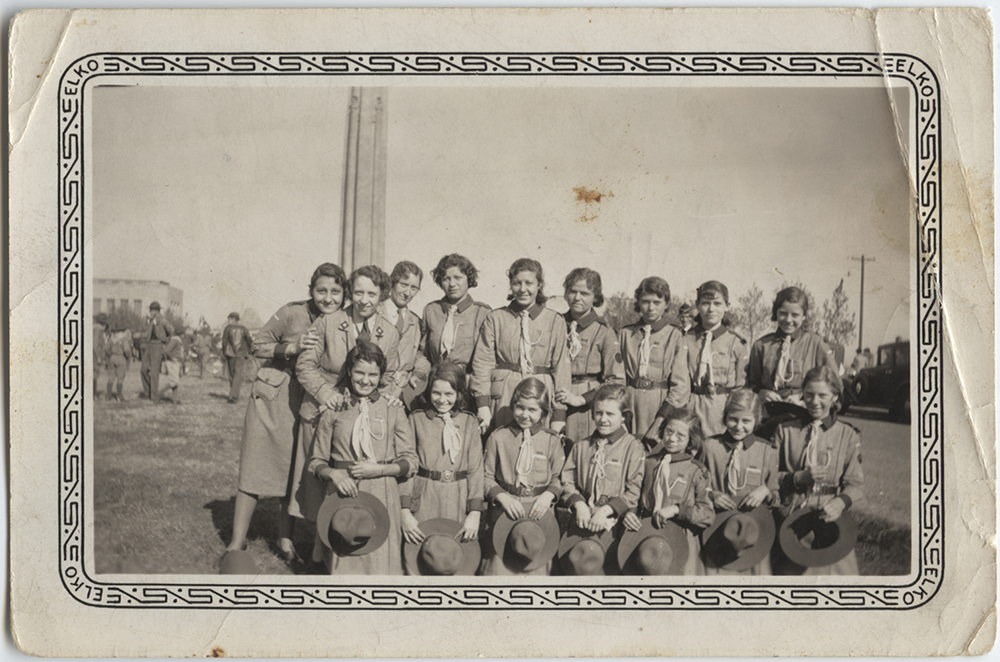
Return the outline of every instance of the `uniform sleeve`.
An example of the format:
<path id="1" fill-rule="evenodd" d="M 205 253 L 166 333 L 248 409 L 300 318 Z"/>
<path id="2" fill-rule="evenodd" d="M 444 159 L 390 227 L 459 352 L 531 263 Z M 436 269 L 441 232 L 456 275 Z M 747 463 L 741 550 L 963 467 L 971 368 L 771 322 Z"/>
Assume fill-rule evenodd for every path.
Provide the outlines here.
<path id="1" fill-rule="evenodd" d="M 687 406 L 690 399 L 690 378 L 686 343 L 678 341 L 675 351 L 669 378 L 670 384 L 666 402 L 678 408 Z"/>
<path id="2" fill-rule="evenodd" d="M 561 471 L 561 480 L 562 490 L 560 499 L 563 505 L 568 508 L 572 508 L 577 502 L 586 501 L 576 483 L 577 467 L 580 462 L 580 456 L 583 446 L 587 442 L 581 441 L 574 445 L 570 453 L 566 458 Z"/>
<path id="3" fill-rule="evenodd" d="M 562 448 L 562 444 L 557 434 L 550 435 L 548 453 L 548 470 L 550 478 L 546 491 L 552 493 L 556 502 L 560 497 L 562 492 L 561 481 L 561 472 L 564 462 L 565 457 Z"/>
<path id="4" fill-rule="evenodd" d="M 759 339 L 753 343 L 750 352 L 747 367 L 747 376 L 746 385 L 755 392 L 759 392 L 763 387 L 763 345 Z"/>
<path id="5" fill-rule="evenodd" d="M 302 352 L 296 362 L 296 377 L 305 390 L 317 400 L 321 405 L 327 402 L 336 392 L 336 388 L 323 377 L 321 372 L 320 361 L 326 350 L 327 342 L 327 316 L 317 318 L 312 327 L 318 331 L 318 343 L 313 347 Z"/>
<path id="6" fill-rule="evenodd" d="M 609 327 L 603 327 L 600 349 L 601 359 L 601 384 L 624 384 L 625 380 L 624 366 L 618 339 L 614 331 Z M 593 389 L 583 394 L 589 408 L 597 389 Z"/>
<path id="7" fill-rule="evenodd" d="M 428 310 L 432 304 L 428 304 L 424 309 L 422 317 L 420 318 L 421 322 L 420 330 L 421 334 L 418 350 L 418 354 L 426 361 L 428 365 L 432 365 L 430 359 L 430 355 L 428 351 L 430 332 L 430 327 L 427 321 L 428 317 Z"/>
<path id="8" fill-rule="evenodd" d="M 556 314 L 552 314 L 553 321 L 550 327 L 551 341 L 550 354 L 554 385 L 554 391 L 564 390 L 570 391 L 572 380 L 571 376 L 572 370 L 567 347 L 567 332 L 563 318 Z M 555 422 L 565 422 L 567 418 L 567 407 L 563 404 L 554 401 L 551 420 Z"/>
<path id="9" fill-rule="evenodd" d="M 285 350 L 289 347 L 289 343 L 281 343 L 287 327 L 288 311 L 287 305 L 278 310 L 265 324 L 258 333 L 251 346 L 251 353 L 254 357 L 264 359 L 272 357 L 282 359 L 292 358 L 285 354 Z"/>
<path id="10" fill-rule="evenodd" d="M 487 440 L 485 448 L 483 468 L 484 482 L 484 496 L 487 502 L 492 503 L 496 496 L 500 493 L 504 491 L 497 482 L 495 477 L 498 458 L 498 452 L 496 436 L 496 431 Z"/>
<path id="11" fill-rule="evenodd" d="M 414 365 L 412 373 L 420 379 L 425 380 L 429 375 L 431 368 L 431 364 L 423 352 L 424 340 L 426 333 L 426 325 L 422 318 L 418 318 L 418 324 L 419 336 L 418 345 L 414 359 Z"/>
<path id="12" fill-rule="evenodd" d="M 398 492 L 400 499 L 400 507 L 406 509 L 410 509 L 413 490 L 413 485 L 414 481 L 413 474 L 405 477 L 401 476 L 398 480 Z M 416 413 L 410 415 L 407 421 L 413 439 L 414 439 L 414 448 L 419 441 L 417 436 L 416 425 L 414 418 Z M 419 465 L 419 461 L 415 464 Z"/>
<path id="13" fill-rule="evenodd" d="M 846 440 L 848 447 L 846 453 L 847 457 L 840 483 L 841 489 L 839 497 L 844 500 L 847 507 L 864 498 L 864 480 L 860 452 L 860 436 L 851 428 Z"/>
<path id="14" fill-rule="evenodd" d="M 620 517 L 626 512 L 637 508 L 641 493 L 644 467 L 645 463 L 645 455 L 638 441 L 633 440 L 627 447 L 623 470 L 624 474 L 623 479 L 624 487 L 622 496 L 610 499 L 609 504 L 614 511 L 616 516 Z"/>
<path id="15" fill-rule="evenodd" d="M 384 351 L 387 363 L 386 368 L 380 380 L 380 387 L 384 392 L 397 398 L 401 390 L 397 383 L 397 373 L 400 369 L 400 360 L 399 355 L 400 337 L 398 331 L 392 326 L 391 330 L 387 331 L 388 339 L 388 343 Z"/>
<path id="16" fill-rule="evenodd" d="M 332 438 L 336 413 L 331 410 L 326 410 L 319 418 L 316 431 L 310 446 L 308 469 L 310 473 L 320 479 L 322 471 L 330 467 L 331 450 Z"/>
<path id="17" fill-rule="evenodd" d="M 627 331 L 627 327 L 622 329 L 617 336 L 620 355 L 622 359 L 622 370 L 626 384 L 627 386 L 629 375 L 629 370 L 627 362 L 628 357 L 627 352 L 627 344 L 625 338 Z"/>
<path id="18" fill-rule="evenodd" d="M 767 442 L 759 442 L 764 444 L 765 448 L 763 456 L 763 466 L 764 482 L 771 494 L 770 499 L 770 503 L 773 507 L 780 503 L 779 474 L 779 454 L 777 449 Z"/>
<path id="19" fill-rule="evenodd" d="M 399 477 L 404 478 L 412 477 L 416 472 L 419 463 L 416 453 L 415 436 L 410 423 L 403 412 L 402 408 L 389 405 L 388 410 L 393 417 L 394 453 L 394 462 L 400 467 Z"/>
<path id="20" fill-rule="evenodd" d="M 795 473 L 793 469 L 789 464 L 786 455 L 788 446 L 787 441 L 787 429 L 785 425 L 779 425 L 774 432 L 773 439 L 777 448 L 778 454 L 778 477 L 779 499 L 782 500 L 798 492 L 794 477 Z"/>
<path id="21" fill-rule="evenodd" d="M 465 512 L 470 512 L 482 510 L 484 499 L 484 468 L 483 445 L 477 421 L 473 416 L 465 417 L 466 422 L 463 433 L 467 456 L 467 467 L 468 500 Z"/>
<path id="22" fill-rule="evenodd" d="M 706 528 L 714 522 L 715 514 L 714 508 L 709 497 L 709 478 L 706 472 L 699 468 L 692 476 L 693 484 L 690 497 L 687 503 L 679 504 L 678 519 L 702 528 Z"/>
<path id="23" fill-rule="evenodd" d="M 744 340 L 737 338 L 733 350 L 735 361 L 734 387 L 739 388 L 746 386 L 748 381 L 748 367 L 750 350 Z"/>
<path id="24" fill-rule="evenodd" d="M 490 406 L 490 383 L 491 375 L 496 365 L 496 350 L 497 324 L 495 316 L 488 316 L 481 328 L 478 341 L 473 352 L 471 389 L 476 401 L 476 407 Z"/>

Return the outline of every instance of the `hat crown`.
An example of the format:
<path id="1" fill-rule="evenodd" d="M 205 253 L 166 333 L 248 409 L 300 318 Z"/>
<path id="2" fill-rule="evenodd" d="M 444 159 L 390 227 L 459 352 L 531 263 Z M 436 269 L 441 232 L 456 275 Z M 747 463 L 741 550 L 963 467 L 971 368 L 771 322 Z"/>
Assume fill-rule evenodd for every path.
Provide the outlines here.
<path id="1" fill-rule="evenodd" d="M 442 575 L 455 575 L 461 567 L 464 557 L 464 552 L 460 543 L 452 537 L 438 534 L 427 537 L 420 548 L 419 561 L 425 567 L 429 574 Z"/>
<path id="2" fill-rule="evenodd" d="M 605 557 L 605 552 L 601 545 L 593 540 L 580 540 L 569 552 L 566 558 L 575 575 L 596 575 L 601 574 Z"/>
<path id="3" fill-rule="evenodd" d="M 545 543 L 545 533 L 539 524 L 533 520 L 522 520 L 514 525 L 508 538 L 508 546 L 511 552 L 522 561 L 529 562 L 535 558 L 542 549 Z"/>
<path id="4" fill-rule="evenodd" d="M 743 513 L 739 513 L 729 518 L 723 527 L 723 537 L 737 553 L 756 544 L 760 534 L 757 522 L 752 516 Z"/>
<path id="5" fill-rule="evenodd" d="M 646 575 L 662 575 L 668 572 L 673 559 L 673 553 L 669 541 L 659 536 L 649 536 L 637 546 L 635 553 L 635 564 L 640 573 Z"/>
<path id="6" fill-rule="evenodd" d="M 331 533 L 345 545 L 351 547 L 363 545 L 373 536 L 377 528 L 374 516 L 366 509 L 355 507 L 347 507 L 337 510 L 333 515 L 330 522 Z"/>

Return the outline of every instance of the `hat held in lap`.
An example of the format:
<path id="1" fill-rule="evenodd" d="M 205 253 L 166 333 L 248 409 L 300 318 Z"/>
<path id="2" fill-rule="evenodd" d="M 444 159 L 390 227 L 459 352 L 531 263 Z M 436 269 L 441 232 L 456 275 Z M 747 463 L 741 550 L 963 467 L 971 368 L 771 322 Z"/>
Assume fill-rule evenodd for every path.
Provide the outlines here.
<path id="1" fill-rule="evenodd" d="M 505 565 L 516 572 L 527 572 L 540 568 L 550 561 L 555 554 L 559 543 L 559 526 L 551 508 L 537 520 L 523 518 L 515 522 L 503 512 L 494 526 L 493 535 L 494 550 L 502 557 Z"/>
<path id="2" fill-rule="evenodd" d="M 404 562 L 407 573 L 411 575 L 434 575 L 445 576 L 474 575 L 481 561 L 481 548 L 478 540 L 463 542 L 457 539 L 463 527 L 459 522 L 445 518 L 435 518 L 420 523 L 420 529 L 425 537 L 424 541 L 415 544 L 405 540 L 404 551 Z"/>
<path id="3" fill-rule="evenodd" d="M 324 545 L 340 555 L 364 555 L 374 551 L 384 544 L 388 536 L 389 526 L 389 515 L 385 505 L 374 496 L 365 492 L 360 492 L 357 497 L 342 497 L 336 493 L 328 494 L 318 512 L 316 523 L 317 530 Z"/>
<path id="4" fill-rule="evenodd" d="M 717 514 L 714 522 L 701 534 L 702 546 L 702 555 L 708 566 L 734 571 L 746 570 L 759 564 L 769 553 L 775 537 L 775 528 L 774 521 L 769 509 L 762 504 L 750 511 L 729 510 Z"/>

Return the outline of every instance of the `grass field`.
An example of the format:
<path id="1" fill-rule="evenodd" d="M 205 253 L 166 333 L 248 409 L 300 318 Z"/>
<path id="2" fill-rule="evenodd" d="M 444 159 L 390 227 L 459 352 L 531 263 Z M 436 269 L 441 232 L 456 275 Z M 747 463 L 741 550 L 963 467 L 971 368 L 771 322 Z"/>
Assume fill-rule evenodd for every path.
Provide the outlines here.
<path id="1" fill-rule="evenodd" d="M 138 368 L 134 363 L 126 381 L 126 403 L 96 401 L 94 421 L 94 534 L 95 568 L 98 573 L 213 574 L 230 536 L 238 469 L 239 445 L 249 389 L 245 384 L 239 404 L 227 404 L 228 383 L 223 377 L 182 377 L 178 405 L 165 401 L 157 406 L 138 398 L 140 383 Z M 875 414 L 860 412 L 864 417 L 848 417 L 849 422 L 862 429 L 867 499 L 853 508 L 860 530 L 857 551 L 862 574 L 907 574 L 910 556 L 909 427 L 875 420 Z M 278 557 L 274 542 L 278 499 L 263 499 L 259 504 L 250 529 L 248 549 L 264 574 L 293 574 Z M 293 537 L 301 555 L 308 556 L 315 531 L 310 525 L 299 525 Z"/>

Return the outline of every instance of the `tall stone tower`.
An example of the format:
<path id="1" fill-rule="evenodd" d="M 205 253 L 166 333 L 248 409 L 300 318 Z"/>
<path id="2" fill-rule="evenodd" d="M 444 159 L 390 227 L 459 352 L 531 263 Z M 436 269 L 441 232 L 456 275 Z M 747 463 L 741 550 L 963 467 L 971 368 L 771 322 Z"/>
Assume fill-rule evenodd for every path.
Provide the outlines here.
<path id="1" fill-rule="evenodd" d="M 383 266 L 385 246 L 385 208 L 387 141 L 387 87 L 353 87 L 351 92 L 348 123 L 340 257 L 342 268 L 349 273 L 355 268 L 368 264 Z"/>

